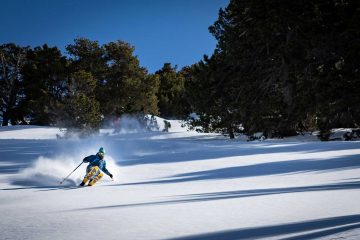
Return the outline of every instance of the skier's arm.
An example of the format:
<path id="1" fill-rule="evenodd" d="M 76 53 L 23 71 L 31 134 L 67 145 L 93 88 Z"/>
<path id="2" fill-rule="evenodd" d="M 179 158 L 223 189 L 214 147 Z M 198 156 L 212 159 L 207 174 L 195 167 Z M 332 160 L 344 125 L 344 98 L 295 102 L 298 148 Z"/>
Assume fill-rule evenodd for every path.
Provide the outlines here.
<path id="1" fill-rule="evenodd" d="M 83 161 L 84 162 L 89 162 L 88 158 L 89 160 L 89 156 L 88 156 L 84 158 Z"/>
<path id="2" fill-rule="evenodd" d="M 106 167 L 106 163 L 105 161 L 102 165 L 101 170 L 106 174 L 112 178 L 113 176 L 108 170 Z"/>

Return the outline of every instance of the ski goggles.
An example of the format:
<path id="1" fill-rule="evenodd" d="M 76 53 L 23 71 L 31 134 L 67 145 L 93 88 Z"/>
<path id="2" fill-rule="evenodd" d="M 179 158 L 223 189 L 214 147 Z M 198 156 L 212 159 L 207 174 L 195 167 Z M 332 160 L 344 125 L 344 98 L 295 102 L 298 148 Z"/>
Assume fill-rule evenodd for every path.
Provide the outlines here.
<path id="1" fill-rule="evenodd" d="M 102 158 L 103 158 L 105 154 L 102 152 L 98 152 L 98 155 Z"/>

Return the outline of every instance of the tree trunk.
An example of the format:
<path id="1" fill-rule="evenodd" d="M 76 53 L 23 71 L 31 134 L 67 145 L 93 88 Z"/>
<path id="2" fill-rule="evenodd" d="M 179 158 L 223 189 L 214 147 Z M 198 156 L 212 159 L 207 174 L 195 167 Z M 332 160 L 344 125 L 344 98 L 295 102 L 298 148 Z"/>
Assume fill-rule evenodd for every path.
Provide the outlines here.
<path id="1" fill-rule="evenodd" d="M 228 131 L 230 139 L 234 139 L 235 137 L 234 132 L 232 127 L 228 127 Z"/>
<path id="2" fill-rule="evenodd" d="M 9 117 L 8 119 L 7 114 L 4 114 L 2 122 L 2 126 L 8 126 L 9 121 Z"/>

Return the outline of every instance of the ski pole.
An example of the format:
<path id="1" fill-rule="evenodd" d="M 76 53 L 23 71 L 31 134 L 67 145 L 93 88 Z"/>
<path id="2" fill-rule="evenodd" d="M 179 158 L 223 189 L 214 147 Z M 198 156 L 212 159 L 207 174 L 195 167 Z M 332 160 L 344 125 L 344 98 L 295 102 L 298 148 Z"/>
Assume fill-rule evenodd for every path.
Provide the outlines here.
<path id="1" fill-rule="evenodd" d="M 74 172 L 75 172 L 76 169 L 80 167 L 80 165 L 84 162 L 81 162 L 70 174 L 63 179 L 60 183 L 61 184 Z"/>

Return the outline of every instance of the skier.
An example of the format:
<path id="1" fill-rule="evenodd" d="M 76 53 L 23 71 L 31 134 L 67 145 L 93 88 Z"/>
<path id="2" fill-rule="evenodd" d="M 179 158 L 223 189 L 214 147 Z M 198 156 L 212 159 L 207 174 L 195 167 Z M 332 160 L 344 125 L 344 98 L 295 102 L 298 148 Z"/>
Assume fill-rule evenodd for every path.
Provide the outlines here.
<path id="1" fill-rule="evenodd" d="M 88 162 L 89 164 L 86 170 L 86 174 L 83 180 L 80 185 L 80 186 L 84 186 L 89 179 L 89 184 L 87 185 L 91 186 L 95 184 L 103 175 L 103 173 L 99 170 L 101 170 L 106 174 L 113 180 L 113 176 L 108 170 L 106 167 L 106 162 L 104 159 L 105 151 L 103 147 L 101 147 L 96 155 L 92 155 L 88 156 L 83 159 L 83 162 Z"/>

